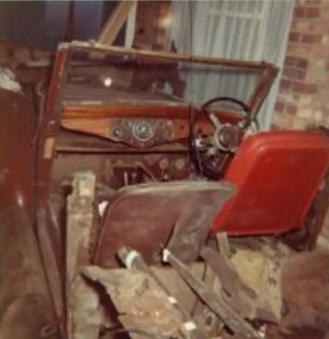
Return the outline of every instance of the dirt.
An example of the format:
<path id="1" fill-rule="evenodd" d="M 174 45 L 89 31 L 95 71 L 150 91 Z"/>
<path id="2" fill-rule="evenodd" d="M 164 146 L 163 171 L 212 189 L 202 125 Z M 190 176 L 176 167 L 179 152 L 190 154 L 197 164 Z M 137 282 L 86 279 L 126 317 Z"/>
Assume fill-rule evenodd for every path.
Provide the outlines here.
<path id="1" fill-rule="evenodd" d="M 268 326 L 268 339 L 329 339 L 329 251 L 321 250 L 316 251 L 300 253 L 289 257 L 284 263 L 282 275 L 282 292 L 285 304 L 285 314 L 279 326 L 280 327 Z"/>

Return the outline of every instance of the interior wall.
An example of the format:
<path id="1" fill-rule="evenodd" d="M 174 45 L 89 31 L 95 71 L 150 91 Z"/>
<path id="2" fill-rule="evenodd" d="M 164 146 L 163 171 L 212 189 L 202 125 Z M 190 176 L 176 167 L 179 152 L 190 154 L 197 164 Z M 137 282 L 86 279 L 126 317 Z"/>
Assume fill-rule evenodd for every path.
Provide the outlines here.
<path id="1" fill-rule="evenodd" d="M 55 51 L 59 43 L 64 41 L 79 40 L 97 40 L 105 23 L 117 4 L 117 0 L 107 1 L 40 1 L 23 0 L 19 1 L 0 1 L 0 40 L 13 42 L 17 44 L 51 51 Z M 125 25 L 119 33 L 114 45 L 123 45 L 125 37 Z"/>
<path id="2" fill-rule="evenodd" d="M 304 129 L 307 125 L 314 124 L 320 124 L 329 126 L 329 107 L 328 98 L 329 76 L 329 1 L 323 0 L 296 0 L 292 25 L 290 30 L 286 56 L 280 85 L 279 94 L 275 107 L 274 126 L 278 128 L 289 129 Z"/>
<path id="3" fill-rule="evenodd" d="M 47 1 L 0 1 L 0 40 L 9 40 L 23 44 L 27 44 L 36 47 L 50 49 L 54 48 L 53 43 L 46 35 L 45 24 Z M 62 21 L 62 16 L 60 16 L 60 21 Z"/>

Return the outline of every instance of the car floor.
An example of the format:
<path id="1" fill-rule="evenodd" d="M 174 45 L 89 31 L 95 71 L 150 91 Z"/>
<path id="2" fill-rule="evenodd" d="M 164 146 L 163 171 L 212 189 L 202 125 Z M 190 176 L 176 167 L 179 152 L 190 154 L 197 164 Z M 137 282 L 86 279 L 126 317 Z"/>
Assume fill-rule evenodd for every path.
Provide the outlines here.
<path id="1" fill-rule="evenodd" d="M 268 326 L 267 339 L 329 339 L 329 250 L 314 250 L 316 251 L 300 253 L 286 259 L 283 267 L 282 276 L 282 290 L 286 311 L 284 316 L 279 326 Z"/>

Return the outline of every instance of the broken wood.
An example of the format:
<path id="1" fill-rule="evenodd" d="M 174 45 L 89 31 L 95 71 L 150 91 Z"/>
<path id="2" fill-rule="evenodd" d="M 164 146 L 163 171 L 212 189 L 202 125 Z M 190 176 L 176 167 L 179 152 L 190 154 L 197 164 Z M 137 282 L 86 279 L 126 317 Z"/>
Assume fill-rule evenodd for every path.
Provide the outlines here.
<path id="1" fill-rule="evenodd" d="M 234 333 L 244 335 L 246 338 L 259 339 L 260 337 L 255 329 L 246 321 L 222 298 L 210 288 L 204 284 L 205 283 L 192 274 L 186 265 L 177 258 L 166 248 L 163 253 L 163 260 L 171 265 L 179 274 L 182 278 L 190 287 L 217 315 Z"/>
<path id="2" fill-rule="evenodd" d="M 105 269 L 95 266 L 89 266 L 82 269 L 83 275 L 92 281 L 99 283 L 104 286 L 106 292 L 110 297 L 118 313 L 118 318 L 124 327 L 119 331 L 129 333 L 130 337 L 134 339 L 140 339 L 148 337 L 160 338 L 165 337 L 183 338 L 180 334 L 180 327 L 184 322 L 181 314 L 171 303 L 166 294 L 148 274 L 137 270 L 117 269 Z M 116 329 L 109 329 L 108 333 L 115 333 Z"/>
<path id="3" fill-rule="evenodd" d="M 227 232 L 218 232 L 216 236 L 219 252 L 223 254 L 225 257 L 230 258 L 232 255 L 232 253 L 228 238 Z"/>
<path id="4" fill-rule="evenodd" d="M 181 327 L 181 331 L 184 337 L 188 339 L 206 339 L 207 337 L 203 331 L 199 329 L 197 325 L 189 315 L 186 309 L 178 301 L 172 294 L 167 287 L 157 276 L 145 262 L 139 252 L 123 247 L 118 251 L 118 256 L 128 269 L 134 268 L 139 270 L 152 277 L 157 284 L 166 294 L 170 302 L 181 314 L 184 320 L 184 322 Z"/>
<path id="5" fill-rule="evenodd" d="M 123 26 L 127 19 L 130 11 L 134 4 L 134 1 L 120 1 L 109 18 L 103 29 L 98 41 L 99 43 L 108 45 L 112 45 L 116 38 L 119 32 Z"/>
<path id="6" fill-rule="evenodd" d="M 243 282 L 232 264 L 228 258 L 221 253 L 219 253 L 208 247 L 205 247 L 201 252 L 201 256 L 210 266 L 219 278 L 225 291 L 228 295 L 232 296 L 236 295 L 238 290 L 243 290 L 245 294 L 252 299 L 256 299 L 257 296 L 256 293 Z"/>
<path id="7" fill-rule="evenodd" d="M 93 206 L 95 187 L 95 175 L 89 171 L 87 172 L 79 172 L 74 177 L 72 185 L 72 194 L 68 197 L 67 206 L 66 253 L 66 277 L 67 309 L 67 335 L 69 339 L 84 338 L 93 339 L 97 339 L 101 322 L 101 315 L 97 312 L 99 305 L 99 296 L 88 284 L 80 274 L 80 270 L 83 265 L 88 265 L 90 256 L 89 250 L 91 234 L 93 222 Z"/>
<path id="8" fill-rule="evenodd" d="M 244 284 L 256 292 L 257 296 L 253 303 L 256 308 L 256 313 L 255 318 L 275 323 L 279 322 L 281 318 L 282 305 L 281 284 L 281 260 L 279 256 L 279 251 L 275 254 L 275 249 L 269 250 L 264 249 L 258 250 L 243 248 L 236 248 L 235 254 L 232 257 L 231 262 Z"/>

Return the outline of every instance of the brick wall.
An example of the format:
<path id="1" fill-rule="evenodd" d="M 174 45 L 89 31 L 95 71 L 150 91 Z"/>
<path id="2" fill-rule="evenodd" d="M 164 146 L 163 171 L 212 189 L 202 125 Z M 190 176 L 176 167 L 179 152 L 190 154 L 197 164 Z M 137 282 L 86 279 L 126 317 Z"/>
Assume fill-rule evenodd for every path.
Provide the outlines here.
<path id="1" fill-rule="evenodd" d="M 274 126 L 279 128 L 288 129 L 303 129 L 310 124 L 321 124 L 329 126 L 329 104 L 328 100 L 329 74 L 329 1 L 325 0 L 296 0 L 292 24 L 290 30 L 286 56 L 280 85 L 279 94 L 275 108 L 274 121 Z"/>
<path id="2" fill-rule="evenodd" d="M 286 56 L 281 79 L 278 98 L 276 103 L 273 123 L 274 127 L 281 129 L 303 129 L 309 125 L 323 125 L 329 127 L 329 10 L 329 0 L 296 0 L 292 24 L 290 30 Z M 324 226 L 322 234 L 322 238 L 328 245 L 329 233 L 329 215 L 328 213 Z"/>

